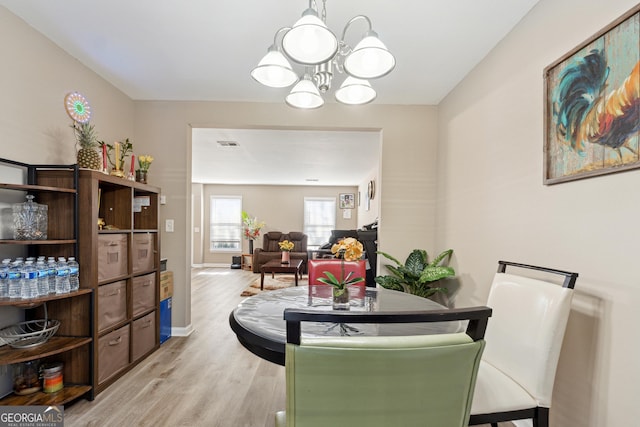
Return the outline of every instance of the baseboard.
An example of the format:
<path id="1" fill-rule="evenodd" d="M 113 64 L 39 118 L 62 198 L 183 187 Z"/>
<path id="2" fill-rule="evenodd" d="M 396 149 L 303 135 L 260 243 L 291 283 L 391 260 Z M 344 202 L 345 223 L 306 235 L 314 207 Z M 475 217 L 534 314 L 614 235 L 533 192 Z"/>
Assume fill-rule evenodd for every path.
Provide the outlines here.
<path id="1" fill-rule="evenodd" d="M 192 334 L 195 330 L 192 325 L 193 324 L 190 324 L 185 327 L 173 327 L 171 328 L 171 332 L 172 336 L 181 337 L 186 337 Z"/>
<path id="2" fill-rule="evenodd" d="M 202 264 L 192 264 L 192 268 L 226 268 L 230 269 L 230 262 L 229 264 L 223 263 L 206 263 Z"/>

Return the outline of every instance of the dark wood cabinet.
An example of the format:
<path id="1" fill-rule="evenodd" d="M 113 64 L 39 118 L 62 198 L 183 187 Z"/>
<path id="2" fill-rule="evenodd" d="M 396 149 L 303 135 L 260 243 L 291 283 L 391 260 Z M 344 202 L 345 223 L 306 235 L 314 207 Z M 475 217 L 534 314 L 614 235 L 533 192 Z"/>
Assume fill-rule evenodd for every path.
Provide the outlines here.
<path id="1" fill-rule="evenodd" d="M 80 287 L 94 290 L 93 331 L 93 382 L 96 394 L 100 393 L 116 380 L 159 347 L 160 255 L 159 214 L 159 188 L 103 174 L 97 171 L 81 170 L 79 177 L 79 256 L 85 261 L 81 264 Z M 152 286 L 154 289 L 137 289 L 143 286 Z"/>
<path id="2" fill-rule="evenodd" d="M 93 399 L 94 393 L 91 355 L 93 350 L 93 290 L 89 288 L 61 295 L 53 294 L 27 300 L 13 300 L 0 297 L 0 309 L 10 306 L 25 309 L 25 320 L 41 319 L 46 318 L 58 320 L 60 325 L 54 336 L 44 343 L 30 348 L 13 348 L 8 345 L 0 347 L 0 365 L 8 365 L 37 360 L 45 363 L 50 361 L 63 362 L 64 389 L 54 394 L 39 392 L 22 396 L 11 394 L 0 400 L 0 405 L 62 405 L 82 397 Z M 11 170 L 18 178 L 12 183 L 0 183 L 0 201 L 7 191 L 35 195 L 37 203 L 48 205 L 47 240 L 14 240 L 6 237 L 0 241 L 0 245 L 10 245 L 24 249 L 22 253 L 28 256 L 75 256 L 82 265 L 83 260 L 78 251 L 78 186 L 79 172 L 76 165 L 31 165 L 0 158 L 3 171 Z"/>

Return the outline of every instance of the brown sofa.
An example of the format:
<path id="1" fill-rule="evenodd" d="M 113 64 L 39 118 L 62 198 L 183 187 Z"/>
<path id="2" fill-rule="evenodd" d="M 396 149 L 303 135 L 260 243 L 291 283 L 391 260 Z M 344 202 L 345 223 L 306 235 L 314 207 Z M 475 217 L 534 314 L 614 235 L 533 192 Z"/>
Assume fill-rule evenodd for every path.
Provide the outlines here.
<path id="1" fill-rule="evenodd" d="M 290 254 L 291 260 L 299 259 L 303 260 L 302 270 L 305 274 L 307 270 L 308 253 L 307 250 L 307 244 L 308 236 L 301 232 L 294 232 L 284 233 L 277 231 L 271 231 L 263 235 L 263 247 L 254 249 L 253 258 L 253 272 L 256 273 L 260 272 L 260 267 L 271 260 L 281 259 L 281 251 L 277 242 L 288 240 L 294 243 L 294 247 Z"/>

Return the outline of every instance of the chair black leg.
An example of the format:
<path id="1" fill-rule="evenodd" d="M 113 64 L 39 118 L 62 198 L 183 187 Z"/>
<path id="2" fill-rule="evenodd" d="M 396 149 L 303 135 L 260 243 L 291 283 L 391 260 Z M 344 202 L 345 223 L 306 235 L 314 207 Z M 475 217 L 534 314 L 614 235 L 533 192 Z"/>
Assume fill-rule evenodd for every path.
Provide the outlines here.
<path id="1" fill-rule="evenodd" d="M 538 407 L 536 412 L 536 416 L 533 419 L 533 427 L 549 427 L 549 408 L 539 407 Z"/>
<path id="2" fill-rule="evenodd" d="M 491 426 L 494 427 L 498 427 L 498 423 L 491 423 Z"/>

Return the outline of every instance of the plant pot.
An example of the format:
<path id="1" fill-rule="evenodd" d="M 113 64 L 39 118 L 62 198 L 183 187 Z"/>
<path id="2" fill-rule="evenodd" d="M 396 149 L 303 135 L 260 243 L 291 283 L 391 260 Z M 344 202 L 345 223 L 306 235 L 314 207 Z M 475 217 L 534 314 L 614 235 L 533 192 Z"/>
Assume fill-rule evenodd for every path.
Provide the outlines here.
<path id="1" fill-rule="evenodd" d="M 349 310 L 350 305 L 349 304 L 349 292 L 348 287 L 340 288 L 333 286 L 332 292 L 333 300 L 333 310 Z"/>
<path id="2" fill-rule="evenodd" d="M 250 239 L 248 242 L 249 244 L 249 254 L 253 254 L 253 240 Z"/>
<path id="3" fill-rule="evenodd" d="M 289 264 L 290 262 L 290 252 L 286 251 L 282 251 L 282 258 L 281 263 L 284 264 Z"/>
<path id="4" fill-rule="evenodd" d="M 146 184 L 147 182 L 147 171 L 137 170 L 136 173 L 136 181 L 142 183 Z"/>

